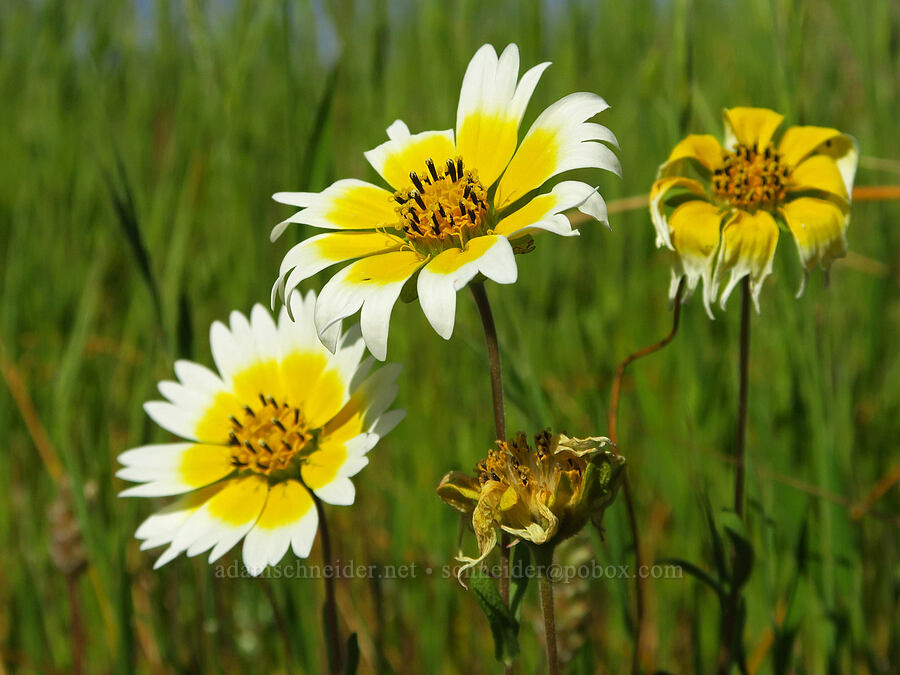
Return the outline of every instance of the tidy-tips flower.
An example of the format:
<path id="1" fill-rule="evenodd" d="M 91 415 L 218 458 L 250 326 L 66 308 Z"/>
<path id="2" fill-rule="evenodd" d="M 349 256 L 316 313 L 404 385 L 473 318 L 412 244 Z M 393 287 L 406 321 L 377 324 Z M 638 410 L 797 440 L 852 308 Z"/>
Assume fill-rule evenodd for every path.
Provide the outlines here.
<path id="1" fill-rule="evenodd" d="M 673 297 L 683 276 L 690 293 L 703 278 L 703 302 L 711 317 L 710 305 L 719 297 L 723 308 L 736 283 L 749 274 L 752 296 L 758 312 L 758 297 L 764 279 L 770 274 L 780 228 L 790 232 L 795 241 L 804 273 L 798 296 L 803 291 L 808 273 L 818 265 L 827 270 L 833 260 L 846 254 L 851 197 L 859 153 L 854 139 L 834 129 L 810 126 L 788 127 L 776 144 L 773 137 L 784 116 L 764 108 L 733 108 L 724 111 L 725 139 L 724 147 L 712 135 L 690 135 L 675 146 L 667 161 L 661 166 L 651 192 L 650 208 L 657 235 L 657 246 L 673 249 L 677 255 L 669 294 Z"/>
<path id="2" fill-rule="evenodd" d="M 357 326 L 341 337 L 333 355 L 320 344 L 313 325 L 314 292 L 304 298 L 295 292 L 290 299 L 294 322 L 283 307 L 277 323 L 266 309 L 257 304 L 248 318 L 236 311 L 231 314 L 230 327 L 215 321 L 210 330 L 211 349 L 218 373 L 190 361 L 177 361 L 174 370 L 179 381 L 161 381 L 159 391 L 166 400 L 145 403 L 146 413 L 163 428 L 187 440 L 183 442 L 143 446 L 121 453 L 118 477 L 141 484 L 122 491 L 122 496 L 158 497 L 184 495 L 143 522 L 135 533 L 143 550 L 169 544 L 154 566 L 161 566 L 184 551 L 189 557 L 210 550 L 210 564 L 244 538 L 243 561 L 249 572 L 256 576 L 268 565 L 276 565 L 290 546 L 298 557 L 308 557 L 319 524 L 311 491 L 326 504 L 351 505 L 355 498 L 353 477 L 368 463 L 367 452 L 404 417 L 403 410 L 387 411 L 396 396 L 399 365 L 389 364 L 370 374 L 374 362 L 371 358 L 361 361 L 365 348 Z"/>
<path id="3" fill-rule="evenodd" d="M 498 528 L 521 540 L 540 546 L 553 545 L 579 532 L 590 521 L 599 527 L 605 509 L 615 498 L 623 473 L 625 458 L 615 452 L 609 439 L 605 437 L 574 438 L 545 431 L 534 436 L 534 448 L 529 447 L 526 435 L 521 432 L 508 441 L 497 441 L 485 459 L 477 464 L 475 476 L 455 470 L 444 476 L 437 489 L 438 494 L 446 503 L 471 516 L 479 551 L 478 558 L 462 556 L 457 559 L 465 563 L 459 574 L 483 561 L 496 546 Z"/>
<path id="4" fill-rule="evenodd" d="M 607 144 L 618 147 L 612 131 L 589 120 L 609 106 L 596 94 L 580 92 L 566 96 L 541 113 L 519 143 L 518 130 L 529 99 L 548 63 L 533 67 L 519 79 L 519 55 L 516 45 L 509 45 L 498 58 L 492 45 L 484 45 L 475 53 L 464 75 L 454 130 L 413 133 L 399 119 L 387 129 L 388 140 L 364 155 L 390 189 L 353 179 L 340 180 L 319 193 L 277 193 L 276 201 L 303 209 L 272 229 L 273 241 L 293 222 L 332 231 L 301 241 L 285 255 L 271 298 L 290 293 L 300 282 L 334 264 L 355 260 L 332 276 L 320 293 L 315 313 L 317 329 L 326 346 L 333 349 L 341 320 L 361 310 L 362 335 L 373 356 L 385 359 L 391 310 L 407 283 L 412 297 L 417 293 L 424 314 L 439 335 L 449 339 L 454 327 L 456 294 L 478 275 L 508 285 L 518 278 L 512 242 L 521 242 L 525 250 L 528 237 L 543 230 L 564 236 L 578 235 L 563 212 L 574 207 L 606 224 L 606 203 L 592 186 L 576 181 L 561 181 L 548 192 L 532 194 L 554 176 L 573 169 L 600 168 L 620 174 L 619 160 Z"/>

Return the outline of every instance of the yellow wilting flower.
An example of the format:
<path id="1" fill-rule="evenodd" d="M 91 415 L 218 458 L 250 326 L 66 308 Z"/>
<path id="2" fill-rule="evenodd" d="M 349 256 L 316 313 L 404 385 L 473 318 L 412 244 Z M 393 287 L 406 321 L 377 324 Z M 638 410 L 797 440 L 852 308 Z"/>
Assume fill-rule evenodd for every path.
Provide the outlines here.
<path id="1" fill-rule="evenodd" d="M 613 445 L 605 436 L 577 439 L 545 431 L 535 436 L 535 449 L 530 448 L 525 434 L 521 432 L 508 441 L 500 441 L 477 466 L 475 476 L 457 471 L 446 474 L 437 488 L 438 495 L 447 503 L 465 513 L 470 514 L 479 549 L 479 558 L 459 557 L 465 564 L 460 573 L 484 560 L 497 544 L 497 527 L 513 536 L 536 545 L 555 544 L 579 532 L 590 520 L 599 527 L 604 510 L 614 500 L 626 459 L 610 449 Z"/>
<path id="2" fill-rule="evenodd" d="M 565 236 L 578 235 L 562 212 L 574 207 L 606 224 L 606 204 L 593 187 L 582 182 L 565 181 L 524 203 L 524 198 L 558 174 L 574 169 L 601 168 L 620 174 L 619 160 L 605 143 L 618 147 L 614 134 L 604 126 L 586 121 L 609 107 L 600 96 L 584 92 L 567 95 L 542 112 L 517 146 L 519 126 L 528 102 L 547 63 L 533 67 L 519 79 L 519 55 L 516 45 L 509 45 L 498 58 L 492 45 L 484 45 L 474 55 L 463 78 L 455 130 L 412 133 L 400 119 L 387 128 L 388 140 L 364 155 L 391 190 L 354 179 L 339 180 L 320 193 L 277 193 L 274 200 L 303 209 L 272 229 L 273 242 L 293 222 L 335 231 L 306 239 L 286 253 L 271 298 L 288 293 L 305 279 L 334 264 L 361 258 L 337 272 L 322 289 L 315 312 L 316 325 L 325 345 L 333 349 L 340 321 L 361 309 L 362 334 L 369 349 L 378 359 L 385 359 L 390 313 L 404 286 L 416 275 L 414 282 L 424 314 L 439 335 L 448 340 L 454 329 L 456 294 L 479 274 L 500 284 L 514 283 L 518 274 L 511 240 L 522 240 L 542 230 Z"/>
<path id="3" fill-rule="evenodd" d="M 350 479 L 368 463 L 367 452 L 405 416 L 402 410 L 387 411 L 396 396 L 399 365 L 389 364 L 369 375 L 374 359 L 360 360 L 365 349 L 357 326 L 345 333 L 333 355 L 319 343 L 313 323 L 314 292 L 302 299 L 297 292 L 291 298 L 294 322 L 283 308 L 277 324 L 265 308 L 255 305 L 248 319 L 238 311 L 231 314 L 230 327 L 215 321 L 210 330 L 211 349 L 219 374 L 187 360 L 174 363 L 179 382 L 161 381 L 158 389 L 167 400 L 145 403 L 145 411 L 157 424 L 189 442 L 153 445 L 128 450 L 118 457 L 123 467 L 116 476 L 142 484 L 123 491 L 122 496 L 183 496 L 142 523 L 136 533 L 143 550 L 169 544 L 154 566 L 161 566 L 184 551 L 189 557 L 210 550 L 210 564 L 244 538 L 243 561 L 249 572 L 256 576 L 268 565 L 276 565 L 290 546 L 298 557 L 308 557 L 319 524 L 310 490 L 329 505 L 352 505 L 356 491 Z"/>
<path id="4" fill-rule="evenodd" d="M 723 308 L 735 285 L 749 273 L 753 300 L 759 312 L 758 297 L 764 278 L 770 273 L 780 227 L 791 231 L 805 272 L 798 296 L 802 293 L 809 272 L 817 265 L 827 270 L 833 260 L 847 253 L 846 232 L 849 221 L 852 190 L 858 159 L 856 140 L 834 129 L 809 126 L 789 127 L 776 145 L 772 139 L 784 116 L 764 108 L 733 108 L 724 111 L 725 141 L 724 148 L 712 135 L 689 135 L 674 148 L 667 161 L 661 166 L 651 192 L 651 214 L 657 233 L 657 245 L 669 247 L 679 255 L 672 272 L 670 294 L 673 298 L 682 277 L 686 277 L 688 293 L 694 290 L 700 278 L 704 281 L 703 303 L 712 318 L 710 304 L 717 299 L 724 276 L 731 274 L 720 296 Z"/>

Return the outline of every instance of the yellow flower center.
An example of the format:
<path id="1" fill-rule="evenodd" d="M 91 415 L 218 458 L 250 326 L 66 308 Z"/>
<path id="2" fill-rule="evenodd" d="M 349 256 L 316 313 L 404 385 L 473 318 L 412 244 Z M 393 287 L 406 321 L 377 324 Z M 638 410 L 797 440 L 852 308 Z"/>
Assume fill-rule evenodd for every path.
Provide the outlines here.
<path id="1" fill-rule="evenodd" d="M 488 210 L 486 190 L 478 179 L 477 171 L 464 169 L 462 157 L 447 159 L 443 167 L 438 167 L 431 158 L 426 160 L 426 171 L 420 173 L 410 172 L 411 189 L 395 191 L 393 198 L 398 204 L 396 209 L 401 219 L 400 226 L 412 246 L 428 251 L 441 250 L 454 246 L 463 247 L 469 239 L 484 232 Z"/>
<path id="2" fill-rule="evenodd" d="M 564 473 L 568 474 L 569 482 L 576 488 L 580 484 L 587 466 L 587 460 L 570 453 L 554 454 L 551 445 L 551 435 L 547 430 L 535 436 L 535 450 L 531 450 L 524 433 L 518 433 L 514 439 L 507 442 L 498 441 L 495 448 L 490 450 L 487 458 L 478 463 L 476 471 L 480 485 L 484 486 L 488 481 L 494 481 L 515 489 L 524 501 L 528 502 L 532 496 L 552 494 Z"/>
<path id="3" fill-rule="evenodd" d="M 243 420 L 231 415 L 232 429 L 230 433 L 230 443 L 233 448 L 232 463 L 238 470 L 249 469 L 256 473 L 268 475 L 274 472 L 287 469 L 294 457 L 304 449 L 313 436 L 306 427 L 306 422 L 300 410 L 290 406 L 286 403 L 279 405 L 274 398 L 267 398 L 260 393 L 260 401 L 262 405 L 255 410 L 248 405 L 244 407 Z"/>
<path id="4" fill-rule="evenodd" d="M 786 196 L 790 173 L 788 166 L 782 163 L 780 155 L 772 145 L 768 145 L 760 152 L 755 144 L 751 146 L 738 145 L 733 152 L 726 152 L 722 166 L 714 171 L 713 187 L 717 196 L 738 208 L 764 206 L 770 206 L 783 200 Z"/>

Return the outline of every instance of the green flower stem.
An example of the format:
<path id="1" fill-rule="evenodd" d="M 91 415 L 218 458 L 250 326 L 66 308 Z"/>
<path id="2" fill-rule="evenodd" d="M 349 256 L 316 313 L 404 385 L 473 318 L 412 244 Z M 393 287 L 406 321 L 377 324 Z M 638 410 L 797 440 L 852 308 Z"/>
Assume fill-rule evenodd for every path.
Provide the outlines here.
<path id="1" fill-rule="evenodd" d="M 558 675 L 559 670 L 553 594 L 551 574 L 553 559 L 553 545 L 532 546 L 532 551 L 538 573 L 539 590 L 544 627 L 547 661 L 547 672 L 551 675 Z"/>
<path id="2" fill-rule="evenodd" d="M 749 275 L 742 280 L 742 294 L 739 367 L 739 388 L 738 411 L 735 445 L 735 473 L 734 508 L 739 517 L 744 518 L 745 466 L 745 457 L 747 406 L 748 374 L 750 342 L 750 298 Z"/>
<path id="3" fill-rule="evenodd" d="M 330 672 L 336 674 L 341 673 L 343 668 L 343 659 L 337 614 L 336 595 L 336 584 L 335 575 L 322 575 L 325 585 L 324 624 L 329 650 L 329 660 Z M 331 541 L 323 504 L 319 498 L 310 490 L 318 516 L 318 523 L 321 540 L 323 565 L 331 565 L 335 562 L 332 557 Z"/>
<path id="4" fill-rule="evenodd" d="M 482 322 L 489 359 L 495 433 L 496 440 L 506 440 L 506 427 L 501 364 L 499 346 L 495 323 L 485 287 L 483 282 L 469 284 Z M 499 588 L 502 599 L 508 606 L 509 600 L 509 536 L 504 532 L 501 536 L 500 548 L 501 556 L 501 576 L 499 582 Z"/>
<path id="5" fill-rule="evenodd" d="M 492 312 L 483 282 L 469 284 L 470 288 L 477 306 L 483 325 L 490 366 L 490 374 L 492 391 L 495 432 L 496 440 L 506 440 L 506 428 L 500 355 L 497 334 Z"/>
<path id="6" fill-rule="evenodd" d="M 742 294 L 740 335 L 738 407 L 734 455 L 735 461 L 734 510 L 740 518 L 744 520 L 745 470 L 745 448 L 746 434 L 748 375 L 750 342 L 750 297 L 749 276 L 745 276 L 741 283 Z M 733 583 L 723 610 L 721 643 L 717 666 L 717 673 L 724 675 L 729 671 L 740 636 L 735 634 L 738 622 L 738 615 L 740 603 L 740 589 Z"/>

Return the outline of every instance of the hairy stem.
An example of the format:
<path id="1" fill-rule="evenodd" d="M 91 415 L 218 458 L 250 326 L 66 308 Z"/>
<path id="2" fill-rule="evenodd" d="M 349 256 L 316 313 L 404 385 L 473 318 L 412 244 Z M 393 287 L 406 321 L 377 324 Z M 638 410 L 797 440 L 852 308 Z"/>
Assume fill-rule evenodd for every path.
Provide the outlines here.
<path id="1" fill-rule="evenodd" d="M 480 282 L 469 285 L 482 322 L 489 361 L 495 434 L 496 440 L 506 440 L 506 430 L 501 361 L 496 327 L 484 283 Z M 499 590 L 503 603 L 509 605 L 509 592 L 510 538 L 506 532 L 502 532 L 500 546 L 501 566 L 499 584 Z M 505 666 L 505 673 L 509 675 L 512 671 L 511 666 Z"/>
<path id="2" fill-rule="evenodd" d="M 539 590 L 544 626 L 546 644 L 547 668 L 548 675 L 557 675 L 559 671 L 554 605 L 552 583 L 550 577 L 550 564 L 539 566 Z M 552 555 L 550 561 L 552 562 Z"/>
<path id="3" fill-rule="evenodd" d="M 734 456 L 735 475 L 734 494 L 734 510 L 743 521 L 744 516 L 745 474 L 745 454 L 747 411 L 748 374 L 750 343 L 750 295 L 749 276 L 745 276 L 741 283 L 741 315 L 740 336 L 738 404 Z M 729 671 L 739 639 L 737 632 L 741 595 L 740 590 L 733 582 L 723 609 L 721 644 L 717 666 L 717 673 L 724 675 Z M 736 566 L 733 559 L 732 570 Z"/>
<path id="4" fill-rule="evenodd" d="M 474 283 L 469 285 L 482 322 L 489 361 L 492 395 L 495 436 L 497 440 L 506 440 L 506 433 L 505 412 L 500 354 L 495 322 L 486 291 L 483 283 Z M 499 588 L 503 601 L 508 604 L 509 598 L 509 535 L 503 532 L 501 536 L 501 573 Z"/>
<path id="5" fill-rule="evenodd" d="M 745 470 L 745 458 L 747 407 L 748 375 L 750 342 L 750 294 L 749 276 L 744 278 L 742 285 L 739 370 L 739 387 L 737 423 L 735 441 L 735 472 L 734 509 L 743 520 L 744 514 Z"/>
<path id="6" fill-rule="evenodd" d="M 608 434 L 613 443 L 617 443 L 617 413 L 622 384 L 627 367 L 633 362 L 663 348 L 673 340 L 678 330 L 680 317 L 681 304 L 685 281 L 683 277 L 674 297 L 673 320 L 671 331 L 662 339 L 629 355 L 619 363 L 613 382 L 608 419 Z M 639 657 L 641 652 L 645 606 L 645 579 L 639 574 L 635 574 L 635 637 L 632 664 L 632 673 L 639 673 Z M 636 570 L 640 570 L 643 564 L 643 557 L 640 539 L 640 529 L 636 514 L 627 464 L 623 479 L 623 490 L 634 550 Z"/>
<path id="7" fill-rule="evenodd" d="M 482 321 L 489 360 L 492 393 L 495 433 L 497 440 L 506 440 L 506 427 L 500 354 L 496 328 L 486 290 L 483 283 L 472 283 L 470 287 Z"/>
<path id="8" fill-rule="evenodd" d="M 329 650 L 329 664 L 332 673 L 341 673 L 343 666 L 343 657 L 338 624 L 336 597 L 336 574 L 323 574 L 325 586 L 324 622 Z M 323 505 L 320 499 L 310 491 L 314 501 L 317 513 L 322 547 L 322 555 L 323 565 L 331 565 L 335 563 L 332 556 L 331 540 Z"/>

